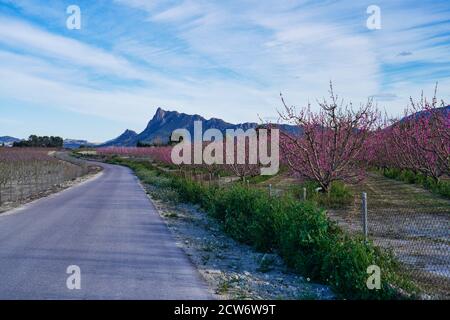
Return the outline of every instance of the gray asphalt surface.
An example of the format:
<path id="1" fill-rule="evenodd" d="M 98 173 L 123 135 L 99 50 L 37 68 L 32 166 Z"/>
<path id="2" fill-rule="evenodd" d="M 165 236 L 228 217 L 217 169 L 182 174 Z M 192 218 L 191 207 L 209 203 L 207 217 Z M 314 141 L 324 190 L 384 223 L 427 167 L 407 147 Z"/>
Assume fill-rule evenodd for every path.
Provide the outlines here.
<path id="1" fill-rule="evenodd" d="M 206 286 L 198 272 L 181 249 L 177 247 L 174 239 L 152 204 L 139 184 L 137 179 L 128 168 L 102 164 L 104 170 L 101 176 L 55 195 L 39 200 L 12 214 L 0 215 L 0 299 L 211 299 Z M 69 276 L 66 272 L 69 265 L 78 265 L 81 270 L 81 290 L 69 290 L 65 282 Z"/>

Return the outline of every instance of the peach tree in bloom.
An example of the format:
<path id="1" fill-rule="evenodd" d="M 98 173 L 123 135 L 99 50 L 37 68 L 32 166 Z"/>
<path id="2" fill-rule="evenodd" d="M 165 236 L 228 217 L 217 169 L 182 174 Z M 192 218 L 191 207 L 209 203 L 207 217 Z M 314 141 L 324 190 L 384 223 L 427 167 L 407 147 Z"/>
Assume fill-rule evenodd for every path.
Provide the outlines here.
<path id="1" fill-rule="evenodd" d="M 163 164 L 170 165 L 172 164 L 171 155 L 172 146 L 154 146 L 150 147 L 107 147 L 95 149 L 98 155 L 113 155 L 130 157 L 148 159 Z"/>
<path id="2" fill-rule="evenodd" d="M 280 147 L 283 160 L 295 174 L 305 179 L 316 181 L 321 187 L 323 192 L 328 192 L 333 181 L 357 182 L 363 178 L 365 173 L 365 163 L 363 154 L 367 149 L 365 144 L 369 136 L 378 125 L 380 115 L 372 100 L 356 108 L 350 103 L 346 104 L 334 93 L 332 84 L 330 83 L 329 100 L 318 101 L 319 111 L 313 111 L 310 104 L 300 110 L 286 104 L 285 99 L 281 96 L 284 109 L 280 114 L 280 118 L 299 127 L 298 134 L 281 132 Z"/>
<path id="3" fill-rule="evenodd" d="M 373 159 L 374 164 L 383 168 L 392 168 L 407 169 L 416 173 L 420 173 L 438 182 L 443 175 L 450 175 L 450 108 L 445 106 L 444 101 L 438 102 L 435 91 L 434 97 L 430 100 L 426 99 L 422 94 L 421 98 L 417 102 L 410 98 L 410 105 L 406 108 L 404 117 L 400 120 L 392 123 L 386 126 L 375 134 L 371 142 L 376 155 Z"/>

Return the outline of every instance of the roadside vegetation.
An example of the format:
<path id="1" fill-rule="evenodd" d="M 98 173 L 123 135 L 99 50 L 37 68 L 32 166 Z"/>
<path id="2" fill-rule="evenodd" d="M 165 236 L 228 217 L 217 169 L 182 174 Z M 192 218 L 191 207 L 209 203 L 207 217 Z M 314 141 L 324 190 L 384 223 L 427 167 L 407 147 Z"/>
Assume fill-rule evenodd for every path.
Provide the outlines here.
<path id="1" fill-rule="evenodd" d="M 171 159 L 172 146 L 141 148 L 101 148 L 96 151 L 96 156 L 111 160 L 115 163 L 130 166 L 145 183 L 164 190 L 155 194 L 165 200 L 188 202 L 199 205 L 211 216 L 215 218 L 229 235 L 264 252 L 276 251 L 293 270 L 330 286 L 343 297 L 359 299 L 389 299 L 413 296 L 419 292 L 403 274 L 403 262 L 419 256 L 426 264 L 412 265 L 428 277 L 430 273 L 426 266 L 439 267 L 439 274 L 446 276 L 448 272 L 448 262 L 424 261 L 433 256 L 416 248 L 427 242 L 427 250 L 435 250 L 430 244 L 445 229 L 446 217 L 434 215 L 423 210 L 398 213 L 395 198 L 384 202 L 383 211 L 377 208 L 377 192 L 364 183 L 372 178 L 373 168 L 386 176 L 419 185 L 441 195 L 448 196 L 450 128 L 450 112 L 443 102 L 439 103 L 435 95 L 430 101 L 423 97 L 418 101 L 411 100 L 402 119 L 384 119 L 371 100 L 356 107 L 339 99 L 330 83 L 329 99 L 318 102 L 320 110 L 314 111 L 309 105 L 298 110 L 288 105 L 282 96 L 283 109 L 279 116 L 298 130 L 280 131 L 279 144 L 281 172 L 271 177 L 260 176 L 264 165 L 256 162 L 241 164 L 237 161 L 196 164 L 182 162 L 176 166 Z M 382 231 L 372 238 L 381 248 L 361 238 L 361 192 L 369 193 L 371 223 Z M 367 269 L 371 265 L 378 265 L 383 273 L 381 290 L 369 290 L 366 285 Z M 272 150 L 273 124 L 265 124 L 256 129 L 256 139 L 268 139 L 267 150 Z M 431 232 L 420 218 L 431 217 L 425 224 L 436 221 Z M 390 249 L 404 258 L 400 266 Z M 251 158 L 247 145 L 241 156 L 246 159 Z M 444 251 L 448 242 L 439 239 Z M 216 145 L 203 143 L 204 150 Z M 418 240 L 411 249 L 412 238 Z M 444 199 L 444 211 L 448 206 Z M 440 256 L 434 260 L 446 260 Z"/>
<path id="2" fill-rule="evenodd" d="M 168 194 L 167 200 L 176 194 L 177 200 L 200 205 L 206 212 L 220 223 L 225 232 L 237 240 L 253 246 L 263 252 L 276 251 L 293 270 L 316 281 L 329 285 L 343 298 L 356 299 L 389 299 L 406 298 L 405 292 L 414 292 L 413 286 L 399 273 L 398 265 L 392 255 L 377 248 L 371 242 L 366 242 L 361 238 L 348 235 L 328 219 L 324 211 L 311 201 L 302 202 L 289 195 L 278 197 L 270 197 L 266 192 L 253 188 L 248 188 L 245 184 L 236 183 L 229 187 L 223 188 L 213 185 L 204 185 L 198 182 L 180 177 L 156 167 L 150 162 L 116 158 L 109 162 L 130 167 L 144 183 L 166 189 Z M 369 290 L 366 284 L 368 276 L 367 269 L 370 265 L 378 265 L 383 271 L 380 290 Z"/>

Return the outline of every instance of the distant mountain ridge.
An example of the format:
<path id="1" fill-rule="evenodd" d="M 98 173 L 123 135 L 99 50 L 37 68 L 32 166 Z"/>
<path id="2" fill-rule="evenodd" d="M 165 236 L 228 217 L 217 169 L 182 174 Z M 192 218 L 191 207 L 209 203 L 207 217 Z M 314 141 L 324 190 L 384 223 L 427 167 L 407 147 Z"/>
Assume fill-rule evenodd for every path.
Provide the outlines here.
<path id="1" fill-rule="evenodd" d="M 401 120 L 400 118 L 400 122 L 408 121 L 408 120 L 419 117 L 423 115 L 425 115 L 426 116 L 429 111 L 421 111 L 417 112 L 408 116 L 404 117 Z M 449 105 L 447 106 L 446 106 L 434 109 L 435 111 L 444 113 L 444 114 L 448 116 L 450 113 L 450 105 Z"/>
<path id="2" fill-rule="evenodd" d="M 21 139 L 9 136 L 1 136 L 0 139 L 0 143 L 14 142 L 21 141 Z"/>
<path id="3" fill-rule="evenodd" d="M 142 132 L 138 134 L 131 130 L 126 130 L 123 134 L 116 138 L 102 144 L 101 147 L 122 146 L 136 146 L 138 142 L 145 144 L 165 144 L 169 142 L 172 132 L 177 129 L 187 129 L 193 135 L 195 121 L 201 121 L 203 131 L 214 128 L 219 130 L 224 133 L 228 129 L 241 129 L 245 131 L 259 126 L 258 123 L 249 122 L 238 124 L 229 123 L 217 118 L 206 119 L 198 114 L 191 115 L 174 111 L 168 111 L 158 108 L 155 114 L 146 127 Z M 298 127 L 287 125 L 279 125 L 280 129 L 293 133 L 299 131 Z"/>
<path id="4" fill-rule="evenodd" d="M 2 145 L 11 146 L 14 142 L 18 142 L 22 140 L 21 139 L 9 136 L 1 136 L 0 139 L 0 145 Z"/>
<path id="5" fill-rule="evenodd" d="M 135 131 L 126 129 L 126 131 L 116 138 L 108 141 L 98 146 L 101 147 L 107 147 L 118 146 L 129 147 L 136 146 L 136 145 L 139 140 L 137 139 L 138 135 Z"/>
<path id="6" fill-rule="evenodd" d="M 252 128 L 254 129 L 258 127 L 259 123 L 248 122 L 237 124 L 233 124 L 217 118 L 206 119 L 198 114 L 191 115 L 174 111 L 168 111 L 161 108 L 158 108 L 154 116 L 148 123 L 145 129 L 139 134 L 131 130 L 127 130 L 118 137 L 100 145 L 105 147 L 112 146 L 122 146 L 127 147 L 136 146 L 138 142 L 145 144 L 165 144 L 169 142 L 172 132 L 177 129 L 187 129 L 193 135 L 195 121 L 201 121 L 203 131 L 213 128 L 220 130 L 223 134 L 228 129 L 241 129 L 245 131 Z M 279 129 L 292 134 L 302 134 L 302 128 L 294 125 L 282 124 L 277 124 Z M 439 109 L 446 113 L 450 113 L 450 105 Z M 418 113 L 402 119 L 399 121 L 404 121 L 409 117 L 413 117 L 420 114 Z"/>
<path id="7" fill-rule="evenodd" d="M 168 111 L 158 108 L 155 114 L 148 124 L 144 131 L 139 134 L 131 130 L 126 130 L 119 136 L 102 144 L 91 143 L 85 140 L 67 139 L 64 140 L 64 148 L 75 149 L 81 146 L 94 147 L 131 147 L 136 146 L 138 142 L 146 144 L 162 143 L 166 143 L 170 140 L 170 136 L 175 129 L 183 128 L 189 130 L 192 136 L 195 121 L 202 121 L 203 131 L 212 128 L 218 129 L 224 133 L 226 129 L 238 129 L 247 130 L 251 128 L 256 128 L 259 124 L 251 122 L 247 122 L 239 124 L 233 124 L 217 118 L 212 118 L 208 120 L 197 114 L 191 115 L 174 111 Z M 297 126 L 282 124 L 277 124 L 278 127 L 286 132 L 296 134 L 301 134 L 302 130 Z M 21 139 L 9 136 L 0 136 L 0 145 L 11 146 L 15 142 L 23 140 Z M 401 122 L 419 116 L 423 111 L 398 120 Z M 450 114 L 450 105 L 438 109 L 447 114 Z"/>
<path id="8" fill-rule="evenodd" d="M 63 143 L 63 147 L 69 149 L 76 149 L 82 147 L 95 147 L 99 144 L 92 143 L 86 140 L 68 139 L 64 139 Z"/>

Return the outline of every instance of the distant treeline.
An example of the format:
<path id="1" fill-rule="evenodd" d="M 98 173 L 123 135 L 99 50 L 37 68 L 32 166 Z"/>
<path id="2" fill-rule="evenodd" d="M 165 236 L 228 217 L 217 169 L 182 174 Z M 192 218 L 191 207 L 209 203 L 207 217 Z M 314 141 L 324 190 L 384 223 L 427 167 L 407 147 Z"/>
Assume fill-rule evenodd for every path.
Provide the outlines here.
<path id="1" fill-rule="evenodd" d="M 63 140 L 61 137 L 49 136 L 51 137 L 45 136 L 40 137 L 42 136 L 31 135 L 28 139 L 29 140 L 25 140 L 13 143 L 13 147 L 33 147 L 54 148 L 58 148 L 63 147 Z"/>

